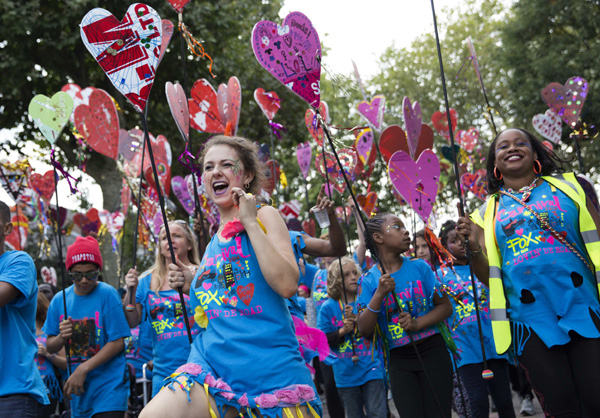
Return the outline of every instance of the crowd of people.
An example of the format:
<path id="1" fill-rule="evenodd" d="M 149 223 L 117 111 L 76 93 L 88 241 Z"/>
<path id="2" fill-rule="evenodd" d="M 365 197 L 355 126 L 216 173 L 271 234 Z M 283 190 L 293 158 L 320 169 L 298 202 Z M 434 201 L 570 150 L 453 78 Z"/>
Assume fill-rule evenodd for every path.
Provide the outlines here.
<path id="1" fill-rule="evenodd" d="M 200 157 L 206 193 L 219 210 L 220 226 L 212 237 L 203 236 L 204 228 L 173 220 L 159 231 L 155 264 L 145 272 L 130 268 L 120 293 L 102 280 L 103 259 L 94 237 L 78 237 L 67 249 L 64 264 L 73 285 L 55 294 L 47 284 L 38 286 L 35 264 L 25 251 L 4 251 L 4 241 L 12 229 L 8 205 L 0 204 L 0 417 L 70 417 L 123 418 L 126 414 L 143 417 L 322 417 L 321 393 L 331 417 L 389 418 L 388 392 L 401 418 L 452 417 L 452 409 L 464 418 L 489 417 L 491 399 L 501 418 L 515 417 L 510 382 L 523 398 L 522 415 L 532 415 L 531 400 L 534 392 L 545 414 L 554 417 L 600 417 L 600 360 L 600 216 L 574 175 L 564 170 L 565 164 L 528 131 L 508 128 L 493 140 L 487 158 L 487 201 L 473 213 L 444 223 L 436 237 L 431 230 L 410 232 L 396 213 L 378 212 L 362 224 L 358 208 L 351 204 L 360 244 L 348 254 L 346 238 L 331 201 L 321 189 L 316 209 L 327 211 L 330 223 L 327 233 L 319 238 L 288 230 L 282 216 L 259 195 L 265 177 L 254 143 L 241 137 L 216 136 L 208 141 Z M 151 385 L 149 402 L 134 409 L 131 393 L 141 393 L 140 383 Z M 206 240 L 201 253 L 197 240 Z"/>

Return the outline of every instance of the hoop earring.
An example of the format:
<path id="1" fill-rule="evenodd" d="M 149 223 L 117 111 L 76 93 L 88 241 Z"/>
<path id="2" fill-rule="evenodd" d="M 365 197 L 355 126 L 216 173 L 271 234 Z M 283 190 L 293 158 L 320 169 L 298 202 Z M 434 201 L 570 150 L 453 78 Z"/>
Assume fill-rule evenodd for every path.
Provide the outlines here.
<path id="1" fill-rule="evenodd" d="M 500 173 L 499 177 L 498 175 L 497 166 L 495 166 L 494 169 L 493 174 L 494 172 L 494 177 L 498 180 L 502 180 L 503 176 L 501 172 Z"/>
<path id="2" fill-rule="evenodd" d="M 541 174 L 542 170 L 542 166 L 539 160 L 535 160 L 533 166 L 534 173 L 538 175 Z M 536 162 L 538 167 L 536 171 Z"/>
<path id="3" fill-rule="evenodd" d="M 243 186 L 247 189 L 251 188 L 250 187 L 250 183 L 247 183 Z"/>

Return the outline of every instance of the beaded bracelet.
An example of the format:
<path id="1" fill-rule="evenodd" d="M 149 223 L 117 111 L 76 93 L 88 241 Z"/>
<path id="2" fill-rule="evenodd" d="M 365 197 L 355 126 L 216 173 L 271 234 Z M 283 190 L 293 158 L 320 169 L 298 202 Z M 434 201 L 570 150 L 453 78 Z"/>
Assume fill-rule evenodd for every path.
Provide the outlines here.
<path id="1" fill-rule="evenodd" d="M 475 251 L 474 252 L 471 248 L 471 255 L 474 256 L 478 255 L 479 254 L 483 251 L 483 249 L 481 245 L 479 245 L 479 249 Z"/>
<path id="2" fill-rule="evenodd" d="M 368 310 L 376 314 L 380 313 L 381 311 L 381 309 L 377 310 L 372 309 L 368 303 L 366 306 Z"/>

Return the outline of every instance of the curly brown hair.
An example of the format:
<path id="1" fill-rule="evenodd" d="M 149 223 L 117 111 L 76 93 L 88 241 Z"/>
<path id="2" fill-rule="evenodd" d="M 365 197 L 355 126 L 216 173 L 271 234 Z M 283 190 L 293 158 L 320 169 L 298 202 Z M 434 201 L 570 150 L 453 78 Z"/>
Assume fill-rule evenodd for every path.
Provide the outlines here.
<path id="1" fill-rule="evenodd" d="M 226 145 L 235 150 L 239 157 L 245 172 L 252 173 L 254 177 L 249 186 L 245 191 L 256 194 L 261 190 L 265 180 L 265 170 L 264 166 L 260 161 L 258 157 L 258 148 L 256 144 L 245 138 L 236 136 L 229 136 L 219 135 L 210 139 L 205 145 L 200 158 L 200 163 L 204 168 L 204 160 L 207 152 L 212 146 L 219 145 Z"/>
<path id="2" fill-rule="evenodd" d="M 327 282 L 327 290 L 328 296 L 332 299 L 336 300 L 340 300 L 342 295 L 342 270 L 341 266 L 343 266 L 347 263 L 351 263 L 355 264 L 358 270 L 359 275 L 361 271 L 360 266 L 357 265 L 352 257 L 346 256 L 341 258 L 341 262 L 332 262 L 328 269 Z"/>

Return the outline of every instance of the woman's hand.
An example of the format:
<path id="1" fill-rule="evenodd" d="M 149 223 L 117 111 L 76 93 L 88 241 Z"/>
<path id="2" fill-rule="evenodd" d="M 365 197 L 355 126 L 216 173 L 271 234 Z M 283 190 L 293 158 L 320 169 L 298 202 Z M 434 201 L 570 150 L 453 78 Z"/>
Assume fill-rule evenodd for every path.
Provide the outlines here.
<path id="1" fill-rule="evenodd" d="M 130 289 L 137 289 L 139 282 L 139 273 L 134 269 L 130 269 L 126 275 L 125 278 L 125 283 L 127 288 Z"/>
<path id="2" fill-rule="evenodd" d="M 386 273 L 379 278 L 379 283 L 377 289 L 375 293 L 383 300 L 391 291 L 395 289 L 395 281 L 390 274 Z"/>
<path id="3" fill-rule="evenodd" d="M 193 279 L 193 275 L 189 267 L 184 264 L 176 256 L 176 264 L 170 263 L 168 266 L 168 270 L 169 284 L 172 289 L 179 291 L 181 288 L 184 292 L 187 288 L 189 292 L 189 287 Z"/>
<path id="4" fill-rule="evenodd" d="M 250 224 L 257 222 L 257 216 L 256 199 L 253 195 L 249 193 L 245 193 L 241 188 L 233 187 L 231 192 L 233 195 L 233 202 L 239 209 L 238 216 L 239 214 L 239 220 L 246 229 Z"/>
<path id="5" fill-rule="evenodd" d="M 459 217 L 456 226 L 456 230 L 457 234 L 463 242 L 468 238 L 471 251 L 478 251 L 482 248 L 478 241 L 477 232 L 477 226 L 473 223 L 471 219 L 467 217 Z"/>
<path id="6" fill-rule="evenodd" d="M 417 331 L 421 328 L 420 327 L 418 323 L 418 318 L 412 318 L 412 317 L 408 312 L 404 311 L 405 312 L 401 312 L 399 316 L 399 320 L 398 324 L 400 325 L 403 330 L 412 332 Z"/>

